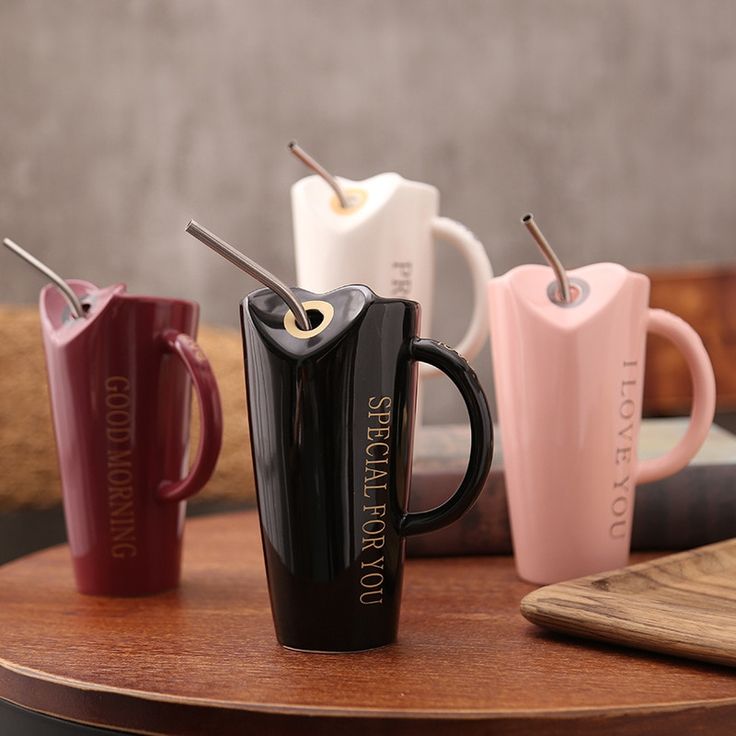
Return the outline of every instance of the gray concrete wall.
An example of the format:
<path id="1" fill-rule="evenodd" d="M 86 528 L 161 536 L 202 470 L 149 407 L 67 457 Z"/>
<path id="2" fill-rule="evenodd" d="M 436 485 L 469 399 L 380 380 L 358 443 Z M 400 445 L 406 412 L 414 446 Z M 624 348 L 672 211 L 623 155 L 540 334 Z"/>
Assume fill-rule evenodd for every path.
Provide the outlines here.
<path id="1" fill-rule="evenodd" d="M 190 216 L 212 227 L 289 281 L 294 277 L 288 188 L 304 171 L 284 147 L 295 136 L 336 172 L 355 179 L 389 169 L 440 187 L 444 213 L 468 224 L 485 243 L 498 273 L 537 256 L 517 218 L 532 209 L 569 266 L 606 258 L 633 265 L 734 260 L 736 169 L 736 4 L 727 0 L 357 0 L 3 0 L 0 5 L 0 229 L 69 275 L 104 283 L 125 280 L 133 291 L 187 296 L 201 301 L 207 321 L 235 325 L 237 300 L 254 284 L 182 232 Z M 459 337 L 468 307 L 468 282 L 460 261 L 448 248 L 438 254 L 445 307 L 437 309 L 435 336 L 451 343 Z M 33 303 L 41 281 L 8 254 L 0 254 L 0 300 Z M 449 389 L 429 400 L 429 420 L 461 416 L 459 403 Z M 490 386 L 487 350 L 476 366 Z"/>

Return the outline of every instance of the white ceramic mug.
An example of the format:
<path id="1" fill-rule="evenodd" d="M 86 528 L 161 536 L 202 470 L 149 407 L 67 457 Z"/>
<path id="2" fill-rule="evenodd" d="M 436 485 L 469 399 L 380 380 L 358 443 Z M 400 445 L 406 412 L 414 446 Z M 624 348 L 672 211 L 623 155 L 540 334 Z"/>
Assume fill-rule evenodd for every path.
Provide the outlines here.
<path id="1" fill-rule="evenodd" d="M 450 219 L 439 216 L 439 191 L 434 186 L 406 180 L 396 173 L 383 173 L 359 182 L 337 178 L 351 205 L 344 209 L 325 181 L 317 176 L 308 176 L 295 183 L 291 191 L 298 286 L 320 294 L 350 283 L 365 284 L 381 296 L 411 299 L 420 303 L 422 310 L 422 332 L 430 335 L 434 302 L 435 238 L 457 247 L 467 261 L 473 284 L 474 301 L 469 326 L 455 349 L 469 360 L 476 356 L 485 342 L 487 331 L 485 292 L 492 270 L 484 247 L 466 227 Z M 432 366 L 421 366 L 422 377 L 442 375 Z"/>

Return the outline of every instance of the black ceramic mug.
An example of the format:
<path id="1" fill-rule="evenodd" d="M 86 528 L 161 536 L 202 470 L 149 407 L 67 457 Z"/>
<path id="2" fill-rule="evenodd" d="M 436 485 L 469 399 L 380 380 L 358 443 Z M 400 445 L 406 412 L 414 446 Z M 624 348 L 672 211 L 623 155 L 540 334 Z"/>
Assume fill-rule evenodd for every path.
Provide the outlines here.
<path id="1" fill-rule="evenodd" d="M 410 300 L 379 298 L 366 286 L 352 285 L 321 295 L 294 289 L 308 313 L 313 330 L 301 331 L 282 299 L 266 288 L 249 294 L 241 304 L 250 428 L 262 537 L 272 610 L 277 637 L 282 646 L 300 650 L 334 652 L 365 650 L 394 642 L 397 634 L 406 536 L 435 530 L 458 519 L 476 501 L 490 468 L 493 448 L 493 430 L 486 398 L 473 370 L 462 357 L 441 343 L 418 337 L 420 306 Z M 418 361 L 429 363 L 446 373 L 460 391 L 467 407 L 472 433 L 468 468 L 460 487 L 445 503 L 429 511 L 408 513 Z"/>

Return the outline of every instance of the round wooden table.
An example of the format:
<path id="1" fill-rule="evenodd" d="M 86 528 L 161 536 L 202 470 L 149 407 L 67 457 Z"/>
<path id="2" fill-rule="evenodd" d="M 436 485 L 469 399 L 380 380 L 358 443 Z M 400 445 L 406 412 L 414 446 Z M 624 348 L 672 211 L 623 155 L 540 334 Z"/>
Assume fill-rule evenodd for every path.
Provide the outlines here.
<path id="1" fill-rule="evenodd" d="M 180 590 L 139 600 L 82 597 L 74 591 L 67 548 L 57 547 L 0 567 L 0 697 L 22 707 L 71 721 L 148 734 L 215 735 L 254 733 L 344 734 L 580 734 L 687 733 L 700 728 L 709 734 L 732 733 L 736 719 L 736 674 L 729 669 L 543 634 L 518 614 L 519 601 L 532 587 L 516 579 L 511 559 L 499 557 L 408 560 L 399 643 L 383 649 L 348 655 L 305 654 L 281 649 L 273 634 L 256 516 L 253 512 L 188 521 L 183 580 Z"/>

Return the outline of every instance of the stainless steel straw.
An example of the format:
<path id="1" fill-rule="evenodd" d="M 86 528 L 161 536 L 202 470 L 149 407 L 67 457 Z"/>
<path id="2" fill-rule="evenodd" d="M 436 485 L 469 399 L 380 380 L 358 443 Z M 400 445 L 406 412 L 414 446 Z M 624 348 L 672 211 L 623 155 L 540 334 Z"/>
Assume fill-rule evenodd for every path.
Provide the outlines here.
<path id="1" fill-rule="evenodd" d="M 331 174 L 311 156 L 298 145 L 296 141 L 291 141 L 288 145 L 289 150 L 309 168 L 325 180 L 335 193 L 342 208 L 344 209 L 349 207 L 350 203 L 335 177 Z"/>
<path id="2" fill-rule="evenodd" d="M 59 289 L 67 302 L 72 313 L 75 318 L 85 317 L 85 313 L 81 302 L 78 296 L 64 279 L 49 267 L 12 240 L 9 238 L 4 238 L 2 242 L 9 249 L 39 271 Z"/>
<path id="3" fill-rule="evenodd" d="M 272 290 L 283 299 L 291 310 L 300 329 L 307 331 L 312 329 L 304 307 L 298 300 L 290 288 L 274 275 L 210 231 L 191 219 L 186 228 L 186 232 L 192 235 L 227 260 L 259 281 Z"/>
<path id="4" fill-rule="evenodd" d="M 560 296 L 563 303 L 568 304 L 572 302 L 572 295 L 568 276 L 558 257 L 542 233 L 535 221 L 533 214 L 529 213 L 522 217 L 521 221 L 525 225 L 540 248 L 545 258 L 553 270 L 558 281 Z"/>

